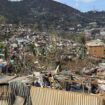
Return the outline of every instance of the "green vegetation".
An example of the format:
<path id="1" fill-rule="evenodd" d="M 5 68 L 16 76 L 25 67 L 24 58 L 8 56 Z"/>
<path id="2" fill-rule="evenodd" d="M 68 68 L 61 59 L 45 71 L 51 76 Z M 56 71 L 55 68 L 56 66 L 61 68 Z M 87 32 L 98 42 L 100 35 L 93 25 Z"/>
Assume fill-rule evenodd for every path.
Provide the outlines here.
<path id="1" fill-rule="evenodd" d="M 80 33 L 77 37 L 76 39 L 75 37 L 75 41 L 77 38 L 77 42 L 82 43 L 80 44 L 85 44 L 86 43 L 85 34 L 84 33 Z"/>
<path id="2" fill-rule="evenodd" d="M 66 39 L 70 39 L 76 42 L 78 42 L 82 44 L 85 44 L 86 42 L 86 40 L 84 32 L 80 32 L 82 33 L 72 34 L 66 33 L 62 33 L 61 36 L 62 37 Z"/>
<path id="3" fill-rule="evenodd" d="M 5 44 L 1 42 L 0 43 L 0 49 L 3 49 L 5 46 Z"/>
<path id="4" fill-rule="evenodd" d="M 0 24 L 5 24 L 6 22 L 6 18 L 4 16 L 0 15 Z"/>
<path id="5" fill-rule="evenodd" d="M 29 46 L 29 50 L 35 55 L 37 54 L 35 53 L 36 51 L 35 50 L 35 46 L 32 42 Z"/>

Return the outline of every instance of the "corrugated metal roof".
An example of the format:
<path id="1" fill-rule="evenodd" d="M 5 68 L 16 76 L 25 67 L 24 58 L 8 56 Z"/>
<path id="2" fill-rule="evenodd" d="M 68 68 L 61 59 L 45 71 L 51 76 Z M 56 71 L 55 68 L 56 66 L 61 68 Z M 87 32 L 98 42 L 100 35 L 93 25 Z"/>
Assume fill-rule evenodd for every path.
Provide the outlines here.
<path id="1" fill-rule="evenodd" d="M 32 105 L 103 105 L 103 99 L 98 96 L 94 95 L 89 95 L 77 93 L 71 92 L 62 91 L 58 90 L 50 89 L 42 88 L 32 87 L 31 89 L 31 93 L 30 91 L 32 101 Z"/>
<path id="2" fill-rule="evenodd" d="M 87 45 L 88 46 L 105 46 L 105 44 L 99 39 L 95 40 L 94 40 L 87 42 L 86 46 Z"/>

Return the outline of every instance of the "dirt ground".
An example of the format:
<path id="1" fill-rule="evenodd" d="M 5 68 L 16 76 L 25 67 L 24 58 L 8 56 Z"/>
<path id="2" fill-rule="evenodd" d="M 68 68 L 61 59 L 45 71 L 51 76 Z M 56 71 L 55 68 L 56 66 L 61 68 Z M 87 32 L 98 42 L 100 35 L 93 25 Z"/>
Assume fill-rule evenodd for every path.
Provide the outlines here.
<path id="1" fill-rule="evenodd" d="M 83 69 L 85 67 L 93 67 L 95 65 L 93 64 L 88 60 L 86 59 L 83 60 L 79 60 L 73 61 L 65 62 L 62 67 L 68 69 L 72 70 L 70 69 L 74 70 L 79 69 Z"/>

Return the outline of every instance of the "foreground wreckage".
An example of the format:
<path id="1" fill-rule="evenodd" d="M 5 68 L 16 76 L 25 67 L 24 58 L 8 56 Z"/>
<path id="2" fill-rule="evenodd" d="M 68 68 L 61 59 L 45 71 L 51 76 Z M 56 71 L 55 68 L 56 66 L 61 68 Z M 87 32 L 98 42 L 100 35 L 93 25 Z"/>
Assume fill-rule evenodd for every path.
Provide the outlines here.
<path id="1" fill-rule="evenodd" d="M 63 104 L 64 105 L 104 105 L 104 99 L 105 85 L 105 81 L 97 76 L 81 76 L 69 71 L 65 71 L 59 72 L 58 67 L 57 67 L 56 71 L 36 72 L 35 72 L 31 75 L 21 77 L 13 76 L 1 76 L 0 79 L 0 103 L 3 105 L 45 105 L 59 105 L 59 103 Z M 75 100 L 79 100 L 77 101 L 75 103 Z M 53 99 L 51 98 L 54 97 Z"/>

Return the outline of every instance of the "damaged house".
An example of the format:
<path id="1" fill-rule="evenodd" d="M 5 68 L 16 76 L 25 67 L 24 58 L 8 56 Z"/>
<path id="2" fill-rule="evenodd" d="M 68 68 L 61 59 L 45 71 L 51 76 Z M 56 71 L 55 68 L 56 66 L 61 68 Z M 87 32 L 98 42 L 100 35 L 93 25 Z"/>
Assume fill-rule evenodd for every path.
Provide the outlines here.
<path id="1" fill-rule="evenodd" d="M 93 40 L 86 43 L 87 50 L 87 54 L 93 57 L 101 58 L 105 57 L 105 44 L 99 39 L 95 40 Z"/>

